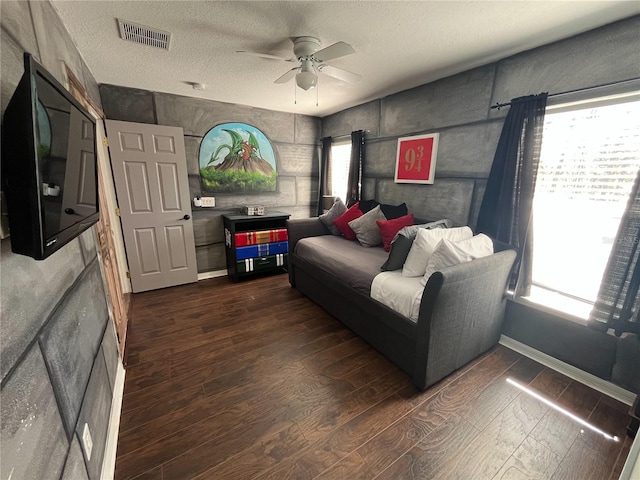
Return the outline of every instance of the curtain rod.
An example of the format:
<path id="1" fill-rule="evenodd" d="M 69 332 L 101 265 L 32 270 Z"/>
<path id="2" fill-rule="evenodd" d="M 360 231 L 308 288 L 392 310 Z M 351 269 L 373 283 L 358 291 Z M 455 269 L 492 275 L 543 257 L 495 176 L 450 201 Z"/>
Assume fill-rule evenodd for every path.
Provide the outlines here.
<path id="1" fill-rule="evenodd" d="M 332 136 L 331 139 L 333 140 L 337 140 L 345 138 L 351 138 L 351 134 L 343 134 L 345 135 Z M 370 133 L 370 130 L 363 130 L 364 133 Z"/>
<path id="2" fill-rule="evenodd" d="M 550 94 L 549 93 L 548 97 L 552 97 L 565 95 L 578 92 L 587 91 L 604 87 L 626 83 L 640 80 L 640 77 L 634 77 L 626 80 L 611 82 L 588 87 L 581 88 Z M 489 108 L 493 109 L 499 109 L 503 107 L 509 106 L 513 103 L 511 102 L 505 103 L 497 103 Z"/>

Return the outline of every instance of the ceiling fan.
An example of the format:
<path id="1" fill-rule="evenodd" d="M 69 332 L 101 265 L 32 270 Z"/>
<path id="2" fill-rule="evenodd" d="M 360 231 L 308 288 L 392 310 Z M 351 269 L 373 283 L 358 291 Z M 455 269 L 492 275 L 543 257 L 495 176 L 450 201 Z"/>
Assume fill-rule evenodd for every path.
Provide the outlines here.
<path id="1" fill-rule="evenodd" d="M 237 51 L 237 53 L 257 56 L 263 58 L 280 60 L 290 62 L 297 61 L 301 64 L 293 68 L 273 82 L 279 84 L 286 83 L 295 77 L 297 86 L 305 90 L 309 90 L 317 86 L 318 72 L 349 83 L 355 83 L 362 79 L 361 75 L 324 63 L 327 61 L 355 53 L 354 47 L 342 41 L 321 49 L 320 40 L 314 37 L 302 36 L 294 39 L 293 51 L 296 58 L 287 59 L 273 55 L 244 51 Z"/>

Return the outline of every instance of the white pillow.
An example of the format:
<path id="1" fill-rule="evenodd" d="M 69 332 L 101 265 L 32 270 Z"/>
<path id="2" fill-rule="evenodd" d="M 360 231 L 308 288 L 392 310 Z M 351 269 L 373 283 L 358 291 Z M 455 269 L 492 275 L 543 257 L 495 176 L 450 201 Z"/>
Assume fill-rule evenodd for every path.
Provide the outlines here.
<path id="1" fill-rule="evenodd" d="M 445 239 L 441 239 L 430 258 L 426 267 L 426 272 L 420 283 L 425 286 L 429 278 L 434 272 L 439 271 L 447 267 L 467 262 L 490 255 L 494 253 L 493 244 L 492 240 L 487 236 L 483 234 L 479 234 L 466 240 L 455 242 Z"/>
<path id="2" fill-rule="evenodd" d="M 455 242 L 456 241 L 464 240 L 473 237 L 473 232 L 468 226 L 463 227 L 442 229 L 420 229 L 415 238 L 403 267 L 402 276 L 407 277 L 424 276 L 428 261 L 440 240 L 444 238 Z"/>

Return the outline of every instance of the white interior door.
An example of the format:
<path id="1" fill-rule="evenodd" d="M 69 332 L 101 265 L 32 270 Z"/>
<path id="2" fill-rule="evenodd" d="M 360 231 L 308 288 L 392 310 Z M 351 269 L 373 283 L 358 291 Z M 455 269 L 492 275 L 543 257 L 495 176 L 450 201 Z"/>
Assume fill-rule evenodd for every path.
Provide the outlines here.
<path id="1" fill-rule="evenodd" d="M 106 120 L 108 141 L 131 279 L 133 293 L 198 281 L 193 230 L 183 134 L 182 128 Z"/>

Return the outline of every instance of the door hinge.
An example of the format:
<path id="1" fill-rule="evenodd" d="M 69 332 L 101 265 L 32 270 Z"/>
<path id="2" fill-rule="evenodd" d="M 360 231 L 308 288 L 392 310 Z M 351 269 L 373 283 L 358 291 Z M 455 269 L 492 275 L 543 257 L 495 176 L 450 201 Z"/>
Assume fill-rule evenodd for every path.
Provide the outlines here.
<path id="1" fill-rule="evenodd" d="M 130 273 L 128 270 L 126 273 L 126 277 L 129 279 L 131 278 Z"/>
<path id="2" fill-rule="evenodd" d="M 108 138 L 107 137 L 103 137 L 102 142 L 105 147 L 108 147 L 109 146 L 108 142 Z"/>
<path id="3" fill-rule="evenodd" d="M 115 215 L 119 217 L 121 216 L 120 210 L 121 209 L 117 208 L 115 210 Z"/>

